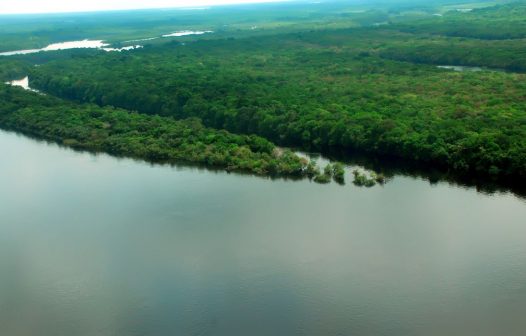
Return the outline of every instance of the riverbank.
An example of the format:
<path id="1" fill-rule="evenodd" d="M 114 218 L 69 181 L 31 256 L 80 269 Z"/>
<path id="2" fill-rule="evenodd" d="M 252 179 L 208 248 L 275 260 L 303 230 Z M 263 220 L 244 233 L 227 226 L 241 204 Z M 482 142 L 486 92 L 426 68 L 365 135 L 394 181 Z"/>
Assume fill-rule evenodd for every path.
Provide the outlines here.
<path id="1" fill-rule="evenodd" d="M 72 148 L 142 159 L 153 162 L 170 163 L 185 162 L 233 171 L 245 172 L 262 176 L 307 177 L 308 160 L 301 158 L 288 150 L 278 151 L 275 145 L 261 137 L 246 135 L 236 135 L 225 131 L 205 128 L 198 119 L 176 120 L 166 117 L 148 116 L 110 107 L 103 108 L 87 104 L 74 104 L 54 97 L 41 95 L 18 88 L 1 85 L 0 90 L 0 127 L 7 130 L 12 130 L 61 144 Z"/>

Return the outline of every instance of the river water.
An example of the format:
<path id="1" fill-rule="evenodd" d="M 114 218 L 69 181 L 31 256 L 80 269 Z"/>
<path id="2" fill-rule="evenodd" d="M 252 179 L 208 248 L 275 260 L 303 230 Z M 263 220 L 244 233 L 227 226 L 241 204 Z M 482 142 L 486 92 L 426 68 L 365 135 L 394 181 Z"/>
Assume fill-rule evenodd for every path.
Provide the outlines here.
<path id="1" fill-rule="evenodd" d="M 432 186 L 426 181 L 409 177 L 396 177 L 383 187 L 363 188 L 333 184 L 320 185 L 306 181 L 276 180 L 183 167 L 157 166 L 131 160 L 78 152 L 0 131 L 0 335 L 78 336 L 109 335 L 404 335 L 523 336 L 526 329 L 526 202 L 510 194 L 487 195 L 442 182 Z"/>
<path id="2" fill-rule="evenodd" d="M 136 45 L 128 46 L 120 48 L 113 48 L 102 40 L 92 40 L 84 39 L 86 40 L 64 42 L 51 44 L 43 48 L 39 49 L 17 50 L 16 51 L 0 52 L 0 56 L 6 56 L 23 55 L 36 53 L 48 51 L 55 51 L 71 49 L 100 49 L 109 52 L 115 51 L 119 52 L 124 51 L 142 48 L 142 45 Z"/>
<path id="3" fill-rule="evenodd" d="M 117 52 L 126 51 L 143 48 L 143 45 L 132 45 L 119 48 L 108 47 L 111 45 L 101 40 L 95 40 L 83 39 L 85 40 L 63 42 L 51 44 L 43 48 L 39 49 L 16 50 L 14 51 L 0 52 L 0 56 L 6 56 L 23 55 L 37 53 L 45 51 L 54 51 L 72 49 L 100 49 L 109 52 Z M 198 31 L 184 30 L 162 35 L 162 36 L 146 38 L 124 41 L 123 43 L 137 42 L 142 41 L 151 41 L 160 38 L 177 37 L 181 37 L 193 35 L 200 35 L 212 33 L 214 31 Z"/>

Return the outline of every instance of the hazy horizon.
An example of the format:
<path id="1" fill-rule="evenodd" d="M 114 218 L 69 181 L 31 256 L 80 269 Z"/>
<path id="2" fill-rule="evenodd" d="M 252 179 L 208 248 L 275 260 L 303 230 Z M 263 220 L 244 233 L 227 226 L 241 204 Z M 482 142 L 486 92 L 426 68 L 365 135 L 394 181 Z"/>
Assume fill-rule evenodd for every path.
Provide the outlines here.
<path id="1" fill-rule="evenodd" d="M 95 0 L 88 2 L 79 3 L 61 0 L 49 0 L 45 2 L 37 0 L 10 0 L 0 2 L 0 15 L 29 14 L 46 14 L 57 13 L 80 12 L 89 12 L 119 10 L 177 8 L 203 8 L 221 5 L 250 4 L 280 2 L 293 1 L 291 0 L 192 0 L 153 0 L 149 1 L 139 0 Z"/>

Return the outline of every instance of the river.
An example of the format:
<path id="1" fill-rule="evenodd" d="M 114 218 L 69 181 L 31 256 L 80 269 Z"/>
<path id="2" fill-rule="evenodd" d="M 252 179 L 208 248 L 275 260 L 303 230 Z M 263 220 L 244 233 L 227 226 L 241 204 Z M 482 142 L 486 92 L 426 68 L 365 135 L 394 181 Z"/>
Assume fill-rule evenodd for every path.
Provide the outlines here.
<path id="1" fill-rule="evenodd" d="M 132 160 L 77 152 L 0 130 L 0 335 L 78 336 L 107 335 L 292 335 L 402 335 L 523 336 L 526 328 L 526 202 L 508 192 L 489 195 L 445 183 L 431 185 L 422 179 L 398 176 L 384 186 L 365 188 L 336 184 L 320 185 L 306 181 L 274 180 L 186 167 L 158 166 Z"/>
<path id="2" fill-rule="evenodd" d="M 78 41 L 72 41 L 56 43 L 51 44 L 43 48 L 38 49 L 16 50 L 14 51 L 0 52 L 0 56 L 7 56 L 24 55 L 48 51 L 55 51 L 73 49 L 98 49 L 110 52 L 120 52 L 143 48 L 143 45 L 131 45 L 118 48 L 108 47 L 111 45 L 101 40 L 93 40 L 86 39 Z M 183 37 L 193 35 L 201 35 L 213 33 L 213 31 L 198 31 L 184 30 L 162 35 L 157 37 L 144 38 L 125 41 L 121 43 L 126 43 L 144 41 L 149 41 L 161 38 L 178 37 Z"/>
<path id="3" fill-rule="evenodd" d="M 73 41 L 57 43 L 51 44 L 43 48 L 39 49 L 18 50 L 5 52 L 0 52 L 0 56 L 7 56 L 24 55 L 48 51 L 56 51 L 72 49 L 100 49 L 109 52 L 116 51 L 118 52 L 132 50 L 142 48 L 142 45 L 133 45 L 120 48 L 113 48 L 102 40 L 90 40 L 86 39 L 81 41 Z"/>
<path id="4" fill-rule="evenodd" d="M 450 65 L 440 65 L 436 67 L 438 68 L 460 72 L 478 72 L 482 71 L 501 72 L 509 72 L 505 69 L 497 68 L 486 67 L 472 66 Z"/>

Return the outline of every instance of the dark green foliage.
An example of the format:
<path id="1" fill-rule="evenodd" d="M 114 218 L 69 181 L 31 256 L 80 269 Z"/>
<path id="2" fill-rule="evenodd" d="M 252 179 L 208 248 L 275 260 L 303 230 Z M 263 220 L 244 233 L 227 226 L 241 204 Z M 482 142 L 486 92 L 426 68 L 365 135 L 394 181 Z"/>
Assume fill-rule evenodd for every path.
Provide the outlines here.
<path id="1" fill-rule="evenodd" d="M 395 42 L 378 53 L 383 57 L 396 60 L 427 64 L 474 66 L 492 68 L 496 70 L 504 70 L 520 72 L 526 72 L 526 45 L 523 40 L 484 41 L 482 40 L 470 40 L 458 38 L 453 38 L 433 37 L 426 40 Z"/>
<path id="2" fill-rule="evenodd" d="M 0 83 L 13 80 L 18 79 L 25 77 L 29 72 L 32 64 L 22 61 L 15 60 L 3 58 L 5 59 L 0 58 Z"/>
<path id="3" fill-rule="evenodd" d="M 383 174 L 379 173 L 372 173 L 371 175 L 372 177 L 376 182 L 377 183 L 382 185 L 386 183 L 387 182 L 387 178 Z"/>
<path id="4" fill-rule="evenodd" d="M 320 174 L 316 176 L 315 176 L 314 180 L 316 183 L 325 184 L 330 183 L 331 179 L 332 178 L 328 175 L 324 174 Z"/>
<path id="5" fill-rule="evenodd" d="M 324 175 L 331 177 L 332 177 L 333 169 L 332 165 L 329 163 L 325 166 L 324 171 Z"/>
<path id="6" fill-rule="evenodd" d="M 6 86 L 0 84 L 0 127 L 23 132 L 79 149 L 107 152 L 115 155 L 139 158 L 155 162 L 184 162 L 222 168 L 232 171 L 241 171 L 261 175 L 304 176 L 307 162 L 289 151 L 274 151 L 275 147 L 268 141 L 255 136 L 236 135 L 223 131 L 206 128 L 196 118 L 178 121 L 170 118 L 143 115 L 109 107 L 103 108 L 93 105 L 81 105 L 65 102 L 55 98 L 41 95 Z"/>
<path id="7" fill-rule="evenodd" d="M 323 184 L 330 183 L 331 180 L 333 176 L 333 169 L 331 164 L 330 163 L 326 165 L 323 171 L 323 174 L 319 173 L 315 176 L 314 180 L 315 182 Z"/>
<path id="8" fill-rule="evenodd" d="M 344 184 L 345 182 L 345 172 L 343 164 L 337 162 L 333 164 L 332 169 L 332 174 L 333 178 L 336 182 L 340 184 Z"/>

